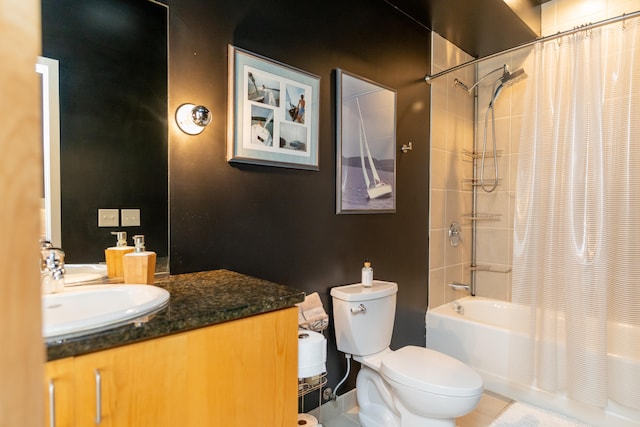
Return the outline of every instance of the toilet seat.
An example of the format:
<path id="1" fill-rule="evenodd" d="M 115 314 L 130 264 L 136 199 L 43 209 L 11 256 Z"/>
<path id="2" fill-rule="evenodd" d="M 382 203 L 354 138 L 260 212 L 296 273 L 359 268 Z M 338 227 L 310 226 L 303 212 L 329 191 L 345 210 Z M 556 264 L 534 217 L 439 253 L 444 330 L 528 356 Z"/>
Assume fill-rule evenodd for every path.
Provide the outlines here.
<path id="1" fill-rule="evenodd" d="M 380 372 L 383 376 L 402 385 L 433 394 L 455 397 L 470 397 L 480 395 L 483 389 L 483 381 L 479 374 L 465 364 L 454 358 L 430 349 L 414 346 L 407 346 L 398 350 L 388 353 L 382 358 Z"/>

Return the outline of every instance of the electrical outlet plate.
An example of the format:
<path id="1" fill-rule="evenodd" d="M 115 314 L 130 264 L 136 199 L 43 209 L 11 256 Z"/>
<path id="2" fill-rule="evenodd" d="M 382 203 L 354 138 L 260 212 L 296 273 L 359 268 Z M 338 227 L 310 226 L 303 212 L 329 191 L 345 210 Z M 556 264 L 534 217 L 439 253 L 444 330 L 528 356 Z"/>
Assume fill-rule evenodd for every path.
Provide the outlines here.
<path id="1" fill-rule="evenodd" d="M 136 226 L 140 226 L 140 209 L 121 209 L 121 226 L 123 227 Z"/>
<path id="2" fill-rule="evenodd" d="M 98 227 L 119 227 L 119 209 L 98 209 Z"/>

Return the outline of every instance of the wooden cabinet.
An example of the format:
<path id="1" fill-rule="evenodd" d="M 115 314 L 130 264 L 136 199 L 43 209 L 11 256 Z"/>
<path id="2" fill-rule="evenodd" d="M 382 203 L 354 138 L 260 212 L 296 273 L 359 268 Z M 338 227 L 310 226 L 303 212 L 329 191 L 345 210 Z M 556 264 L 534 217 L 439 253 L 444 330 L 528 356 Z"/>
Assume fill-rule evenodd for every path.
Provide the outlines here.
<path id="1" fill-rule="evenodd" d="M 297 424 L 297 374 L 298 356 L 297 307 L 264 315 L 246 318 L 224 324 L 224 327 L 213 327 L 194 331 L 188 334 L 187 387 L 191 396 L 186 402 L 188 406 L 186 426 L 244 426 L 255 425 L 257 420 L 264 426 L 288 426 Z"/>
<path id="2" fill-rule="evenodd" d="M 68 358 L 49 362 L 45 366 L 45 384 L 44 395 L 46 426 L 65 427 L 74 427 L 73 401 L 74 391 L 74 362 L 73 358 Z"/>
<path id="3" fill-rule="evenodd" d="M 110 427 L 159 426 L 241 426 L 254 424 L 257 416 L 264 425 L 275 426 L 295 425 L 297 413 L 297 309 L 293 307 L 165 337 L 77 357 L 47 363 L 46 397 L 48 402 L 50 379 L 55 385 L 55 404 L 56 426 L 106 426 Z"/>
<path id="4" fill-rule="evenodd" d="M 180 334 L 90 354 L 75 358 L 75 405 L 76 427 L 101 425 L 106 427 L 127 426 L 179 426 L 184 416 L 179 405 L 174 405 L 187 397 L 186 382 L 186 335 Z"/>

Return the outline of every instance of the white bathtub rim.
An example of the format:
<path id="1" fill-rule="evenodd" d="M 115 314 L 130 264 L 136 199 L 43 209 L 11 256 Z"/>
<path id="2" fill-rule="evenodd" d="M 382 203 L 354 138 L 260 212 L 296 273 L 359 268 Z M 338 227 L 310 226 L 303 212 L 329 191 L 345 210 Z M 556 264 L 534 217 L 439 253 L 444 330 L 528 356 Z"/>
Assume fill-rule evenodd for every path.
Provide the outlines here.
<path id="1" fill-rule="evenodd" d="M 637 410 L 610 401 L 608 408 L 603 409 L 581 404 L 562 395 L 557 396 L 548 392 L 516 383 L 503 376 L 504 374 L 493 373 L 485 368 L 486 362 L 479 361 L 481 365 L 474 366 L 474 360 L 461 360 L 469 365 L 481 375 L 485 383 L 485 389 L 514 400 L 519 401 L 571 417 L 594 426 L 611 427 L 640 427 Z M 482 329 L 497 332 L 510 331 L 506 328 L 457 314 L 453 310 L 453 302 L 428 310 L 425 317 L 426 331 L 426 344 L 429 349 L 429 330 L 437 329 L 445 318 L 454 327 L 470 323 L 479 324 Z M 481 301 L 498 305 L 503 304 L 508 305 L 512 303 L 487 298 L 468 296 L 455 301 L 464 308 L 466 302 L 473 301 Z M 429 328 L 429 313 L 433 313 L 434 317 Z M 448 353 L 445 349 L 435 348 L 439 350 Z M 463 329 L 462 331 L 470 332 L 470 329 Z M 447 342 L 454 342 L 448 339 Z"/>

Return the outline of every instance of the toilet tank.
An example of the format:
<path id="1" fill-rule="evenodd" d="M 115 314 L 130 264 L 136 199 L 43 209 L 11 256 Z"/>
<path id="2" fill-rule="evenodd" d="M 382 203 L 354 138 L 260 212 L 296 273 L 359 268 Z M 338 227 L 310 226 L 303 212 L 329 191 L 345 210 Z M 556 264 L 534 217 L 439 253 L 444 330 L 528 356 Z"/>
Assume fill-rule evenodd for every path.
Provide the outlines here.
<path id="1" fill-rule="evenodd" d="M 333 302 L 334 325 L 336 336 L 337 349 L 342 352 L 358 356 L 365 356 L 379 352 L 389 347 L 392 335 L 395 315 L 397 284 L 393 282 L 374 280 L 371 287 L 364 287 L 361 283 L 335 287 L 330 290 Z"/>

